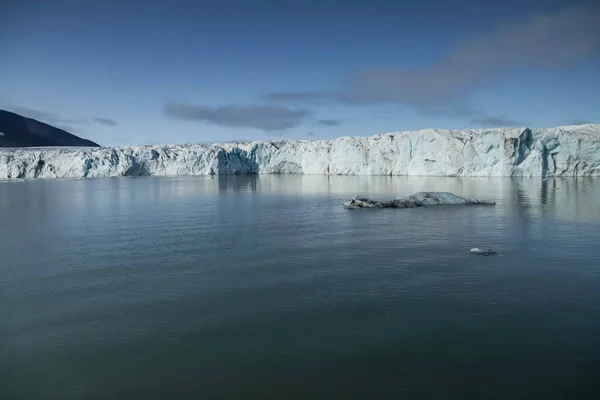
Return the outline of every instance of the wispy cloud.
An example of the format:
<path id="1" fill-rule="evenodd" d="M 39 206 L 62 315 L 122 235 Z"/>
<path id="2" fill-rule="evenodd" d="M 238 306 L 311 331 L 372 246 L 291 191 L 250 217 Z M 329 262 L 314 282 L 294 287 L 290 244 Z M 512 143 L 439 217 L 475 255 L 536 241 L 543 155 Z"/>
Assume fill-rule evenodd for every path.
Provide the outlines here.
<path id="1" fill-rule="evenodd" d="M 427 117 L 442 117 L 457 118 L 465 120 L 468 120 L 471 125 L 475 125 L 483 127 L 514 127 L 527 126 L 529 122 L 511 118 L 505 115 L 497 116 L 492 116 L 471 107 L 463 103 L 438 106 L 422 106 L 417 109 L 420 114 Z"/>
<path id="2" fill-rule="evenodd" d="M 85 125 L 89 124 L 89 120 L 83 119 L 72 119 L 63 117 L 56 113 L 24 107 L 16 106 L 8 106 L 7 109 L 13 112 L 29 118 L 35 119 L 47 123 L 64 130 L 72 132 L 77 131 L 72 125 Z M 91 121 L 108 126 L 116 126 L 120 124 L 113 119 L 102 117 L 94 117 Z"/>
<path id="3" fill-rule="evenodd" d="M 567 125 L 579 125 L 589 124 L 593 123 L 589 120 L 577 119 L 572 121 Z"/>
<path id="4" fill-rule="evenodd" d="M 526 122 L 515 120 L 508 117 L 489 116 L 485 115 L 481 115 L 470 120 L 470 123 L 474 125 L 479 125 L 483 127 L 520 127 L 528 125 Z"/>
<path id="5" fill-rule="evenodd" d="M 266 131 L 280 131 L 296 127 L 300 125 L 311 115 L 310 111 L 303 109 L 293 109 L 276 106 L 269 106 L 259 105 L 249 106 L 229 105 L 214 107 L 199 105 L 195 105 L 179 102 L 168 102 L 164 108 L 165 113 L 170 116 L 178 119 L 203 121 L 218 125 L 243 128 L 254 128 Z"/>
<path id="6" fill-rule="evenodd" d="M 52 122 L 57 121 L 62 121 L 56 114 L 44 111 L 33 109 L 23 107 L 19 107 L 15 106 L 16 107 L 8 107 L 10 111 L 24 116 L 30 118 L 41 120 L 52 121 Z"/>
<path id="7" fill-rule="evenodd" d="M 316 121 L 317 124 L 330 127 L 334 126 L 338 126 L 341 125 L 342 122 L 338 120 L 328 119 L 322 119 Z"/>
<path id="8" fill-rule="evenodd" d="M 315 135 L 313 132 L 309 132 L 308 131 L 307 136 L 312 137 L 316 136 Z"/>
<path id="9" fill-rule="evenodd" d="M 121 137 L 117 137 L 112 140 L 115 142 L 121 144 L 130 144 L 131 142 L 132 141 L 128 138 Z"/>
<path id="10" fill-rule="evenodd" d="M 52 126 L 63 130 L 72 134 L 78 133 L 77 134 L 81 133 L 79 131 L 79 130 L 72 126 L 67 124 L 59 123 L 53 123 Z"/>
<path id="11" fill-rule="evenodd" d="M 113 119 L 101 117 L 94 117 L 93 120 L 98 123 L 107 126 L 115 126 L 119 125 L 119 123 Z"/>
<path id="12" fill-rule="evenodd" d="M 7 107 L 8 110 L 26 117 L 42 121 L 51 124 L 80 124 L 84 125 L 88 123 L 87 121 L 79 119 L 73 119 L 65 118 L 55 113 L 45 111 L 41 110 L 28 108 L 24 107 L 14 106 Z"/>
<path id="13" fill-rule="evenodd" d="M 600 7 L 590 4 L 568 7 L 554 14 L 535 15 L 527 19 L 506 24 L 489 33 L 464 42 L 436 63 L 428 67 L 416 70 L 412 69 L 386 68 L 364 70 L 347 78 L 339 89 L 300 92 L 272 93 L 262 96 L 262 100 L 306 102 L 311 101 L 337 101 L 356 104 L 400 103 L 415 106 L 446 105 L 467 99 L 472 91 L 500 74 L 523 68 L 562 69 L 572 67 L 588 57 L 598 54 L 600 49 Z"/>

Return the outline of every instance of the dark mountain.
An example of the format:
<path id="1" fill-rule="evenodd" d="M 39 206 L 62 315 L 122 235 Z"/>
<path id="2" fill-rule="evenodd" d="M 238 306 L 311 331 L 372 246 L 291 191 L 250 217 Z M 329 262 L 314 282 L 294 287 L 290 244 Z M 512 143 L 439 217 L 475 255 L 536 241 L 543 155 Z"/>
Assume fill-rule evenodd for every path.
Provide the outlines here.
<path id="1" fill-rule="evenodd" d="M 61 146 L 99 147 L 99 145 L 89 140 L 81 138 L 51 125 L 4 110 L 0 110 L 0 147 L 38 147 Z"/>

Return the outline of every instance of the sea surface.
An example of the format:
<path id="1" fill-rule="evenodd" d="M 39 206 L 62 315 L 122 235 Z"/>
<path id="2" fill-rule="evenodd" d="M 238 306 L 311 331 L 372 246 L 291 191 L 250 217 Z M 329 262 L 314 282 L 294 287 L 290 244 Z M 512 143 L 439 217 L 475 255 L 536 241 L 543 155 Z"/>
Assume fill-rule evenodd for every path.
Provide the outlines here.
<path id="1" fill-rule="evenodd" d="M 600 179 L 488 179 L 320 176 L 217 176 L 202 177 L 0 181 L 0 399 L 577 399 L 598 398 L 600 387 Z M 422 190 L 441 191 L 497 201 L 497 206 L 447 206 L 410 209 L 344 210 L 342 202 L 357 194 L 383 200 Z M 468 253 L 472 247 L 491 248 L 501 255 L 486 258 Z"/>

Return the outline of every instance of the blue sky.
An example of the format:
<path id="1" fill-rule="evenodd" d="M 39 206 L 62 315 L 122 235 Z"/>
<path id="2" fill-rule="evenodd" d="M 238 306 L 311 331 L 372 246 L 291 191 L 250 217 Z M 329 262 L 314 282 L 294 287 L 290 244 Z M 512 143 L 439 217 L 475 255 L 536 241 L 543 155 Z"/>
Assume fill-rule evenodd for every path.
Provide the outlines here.
<path id="1" fill-rule="evenodd" d="M 473 0 L 422 0 L 418 2 L 315 0 L 127 1 L 5 0 L 0 20 L 0 107 L 53 124 L 104 145 L 179 143 L 228 140 L 319 139 L 427 128 L 469 128 L 517 125 L 543 127 L 585 122 L 600 123 L 600 10 L 593 2 L 556 0 L 485 2 Z"/>

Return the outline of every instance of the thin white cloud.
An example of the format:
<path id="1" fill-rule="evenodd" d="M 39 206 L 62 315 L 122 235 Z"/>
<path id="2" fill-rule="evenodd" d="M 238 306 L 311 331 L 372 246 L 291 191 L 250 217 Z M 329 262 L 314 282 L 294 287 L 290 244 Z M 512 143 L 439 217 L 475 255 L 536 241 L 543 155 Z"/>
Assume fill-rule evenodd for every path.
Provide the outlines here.
<path id="1" fill-rule="evenodd" d="M 173 118 L 203 121 L 218 125 L 242 128 L 251 128 L 260 129 L 266 131 L 280 131 L 296 127 L 302 124 L 311 114 L 307 109 L 292 109 L 276 106 L 269 106 L 259 105 L 249 106 L 229 105 L 214 107 L 199 105 L 195 105 L 179 102 L 168 102 L 164 108 L 165 113 Z"/>
<path id="2" fill-rule="evenodd" d="M 87 121 L 78 119 L 72 119 L 64 118 L 59 115 L 55 113 L 41 110 L 24 107 L 16 106 L 7 107 L 8 110 L 26 117 L 34 119 L 51 124 L 80 124 L 84 125 L 88 123 Z"/>
<path id="3" fill-rule="evenodd" d="M 320 119 L 322 120 L 317 120 L 316 123 L 323 126 L 334 127 L 332 126 L 337 126 L 341 125 L 342 122 L 338 120 L 328 119 Z"/>
<path id="4" fill-rule="evenodd" d="M 353 104 L 404 104 L 420 109 L 430 107 L 448 107 L 468 100 L 472 91 L 482 86 L 498 75 L 512 71 L 530 68 L 550 70 L 571 68 L 600 53 L 600 6 L 587 3 L 566 8 L 558 12 L 534 16 L 505 24 L 490 32 L 464 42 L 452 50 L 437 62 L 423 69 L 377 68 L 364 70 L 346 78 L 339 89 L 328 89 L 317 91 L 270 93 L 260 97 L 265 101 L 289 101 L 298 102 L 335 101 Z M 476 123 L 490 123 L 496 124 L 520 122 L 508 118 L 489 116 L 484 118 L 476 110 L 466 117 Z"/>
<path id="5" fill-rule="evenodd" d="M 94 117 L 93 120 L 98 123 L 107 126 L 116 126 L 120 124 L 116 121 L 112 119 L 103 117 Z"/>

